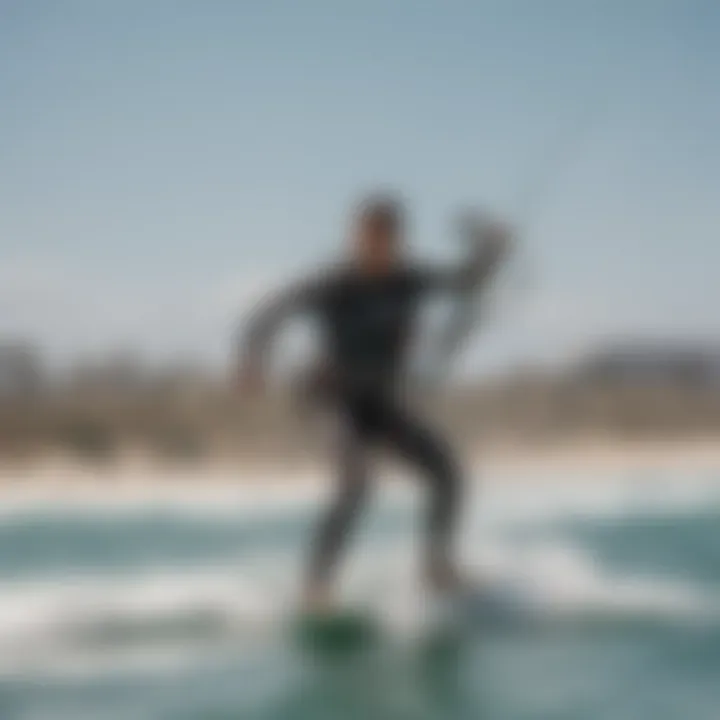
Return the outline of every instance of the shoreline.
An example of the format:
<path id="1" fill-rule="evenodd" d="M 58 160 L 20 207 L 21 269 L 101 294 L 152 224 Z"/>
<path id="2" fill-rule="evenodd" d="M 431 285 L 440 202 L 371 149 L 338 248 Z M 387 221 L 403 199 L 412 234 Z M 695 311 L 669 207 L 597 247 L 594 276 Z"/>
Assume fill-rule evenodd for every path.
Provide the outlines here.
<path id="1" fill-rule="evenodd" d="M 262 487 L 284 492 L 299 487 L 322 487 L 331 478 L 330 469 L 321 458 L 273 460 L 218 460 L 181 464 L 162 463 L 139 457 L 129 457 L 111 465 L 100 466 L 60 457 L 46 457 L 29 462 L 12 464 L 0 461 L 0 497 L 24 489 L 40 496 L 56 497 L 64 491 L 88 491 L 101 497 L 174 493 L 200 495 L 212 489 Z M 642 475 L 656 471 L 678 470 L 693 471 L 720 471 L 720 438 L 674 441 L 592 441 L 531 447 L 491 445 L 464 454 L 466 467 L 485 482 L 520 481 L 530 483 L 541 482 L 560 474 L 582 483 L 597 473 L 637 472 Z M 397 471 L 383 469 L 382 474 L 397 477 Z"/>

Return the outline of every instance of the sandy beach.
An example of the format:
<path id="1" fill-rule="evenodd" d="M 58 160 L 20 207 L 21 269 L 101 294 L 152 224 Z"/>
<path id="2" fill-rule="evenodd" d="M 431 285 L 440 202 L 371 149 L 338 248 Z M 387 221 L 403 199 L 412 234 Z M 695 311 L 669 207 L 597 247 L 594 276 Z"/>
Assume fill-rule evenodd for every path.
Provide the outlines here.
<path id="1" fill-rule="evenodd" d="M 292 495 L 293 489 L 322 488 L 331 477 L 331 468 L 319 458 L 301 461 L 292 458 L 257 461 L 217 460 L 175 465 L 161 464 L 143 457 L 127 457 L 111 465 L 98 466 L 60 457 L 45 457 L 19 463 L 0 463 L 0 495 L 5 499 L 20 495 L 51 501 L 78 495 L 106 500 L 110 497 L 138 499 L 195 497 L 231 491 L 233 487 L 256 486 L 272 490 L 273 495 Z M 585 483 L 612 473 L 629 473 L 645 479 L 654 472 L 680 470 L 720 472 L 720 439 L 697 439 L 683 441 L 615 442 L 590 441 L 585 443 L 526 448 L 516 445 L 476 448 L 474 453 L 465 453 L 465 462 L 472 480 L 481 479 L 483 483 L 521 482 L 526 483 L 551 482 L 558 474 Z M 381 464 L 381 475 L 392 481 L 405 473 L 391 464 Z"/>

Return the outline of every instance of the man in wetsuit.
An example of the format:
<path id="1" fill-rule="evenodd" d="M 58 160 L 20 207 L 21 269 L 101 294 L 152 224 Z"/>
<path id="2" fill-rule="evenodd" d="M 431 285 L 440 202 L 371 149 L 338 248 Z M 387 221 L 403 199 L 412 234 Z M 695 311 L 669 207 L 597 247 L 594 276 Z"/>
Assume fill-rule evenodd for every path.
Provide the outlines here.
<path id="1" fill-rule="evenodd" d="M 461 500 L 461 473 L 445 441 L 416 417 L 403 400 L 408 348 L 420 302 L 434 292 L 464 293 L 489 280 L 505 256 L 509 239 L 506 231 L 496 225 L 487 230 L 472 259 L 463 265 L 447 269 L 421 267 L 403 260 L 403 210 L 401 204 L 390 197 L 372 198 L 361 205 L 354 223 L 350 261 L 289 288 L 260 306 L 252 317 L 241 343 L 240 383 L 247 392 L 262 388 L 267 351 L 282 321 L 297 313 L 309 313 L 318 323 L 321 334 L 323 359 L 322 392 L 338 422 L 337 463 L 337 493 L 317 531 L 306 579 L 306 605 L 319 609 L 329 604 L 333 572 L 347 536 L 363 504 L 368 488 L 368 452 L 375 446 L 385 447 L 405 460 L 426 479 L 430 495 L 424 563 L 426 582 L 434 589 L 450 589 L 461 581 L 453 556 L 453 537 Z"/>

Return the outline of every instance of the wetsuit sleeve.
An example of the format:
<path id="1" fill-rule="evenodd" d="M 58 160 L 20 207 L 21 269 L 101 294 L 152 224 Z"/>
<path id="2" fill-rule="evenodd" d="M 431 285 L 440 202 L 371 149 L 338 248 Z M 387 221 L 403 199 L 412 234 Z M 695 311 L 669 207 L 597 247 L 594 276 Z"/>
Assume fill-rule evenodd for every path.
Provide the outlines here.
<path id="1" fill-rule="evenodd" d="M 292 317 L 312 311 L 318 306 L 328 286 L 328 278 L 323 276 L 302 280 L 278 292 L 258 305 L 238 335 L 238 356 L 242 363 L 258 364 L 265 361 L 273 341 L 284 323 Z"/>
<path id="2" fill-rule="evenodd" d="M 423 293 L 440 292 L 463 292 L 473 290 L 491 279 L 505 257 L 508 248 L 502 243 L 489 241 L 480 245 L 470 258 L 455 266 L 445 267 L 433 267 L 418 269 L 417 276 L 418 290 Z"/>

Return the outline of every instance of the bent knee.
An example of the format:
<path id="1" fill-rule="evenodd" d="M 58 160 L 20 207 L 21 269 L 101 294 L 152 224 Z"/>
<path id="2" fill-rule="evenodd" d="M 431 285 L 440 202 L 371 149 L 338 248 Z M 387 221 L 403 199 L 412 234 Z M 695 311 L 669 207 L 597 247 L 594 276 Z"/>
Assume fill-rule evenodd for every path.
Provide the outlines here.
<path id="1" fill-rule="evenodd" d="M 424 465 L 426 472 L 433 484 L 440 486 L 447 493 L 454 493 L 459 491 L 463 478 L 463 473 L 454 453 L 447 447 L 441 444 L 437 444 L 428 452 L 424 459 Z"/>

